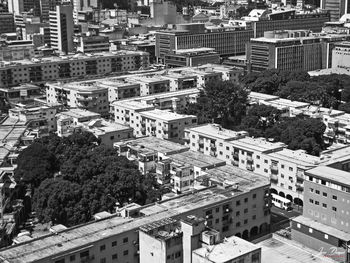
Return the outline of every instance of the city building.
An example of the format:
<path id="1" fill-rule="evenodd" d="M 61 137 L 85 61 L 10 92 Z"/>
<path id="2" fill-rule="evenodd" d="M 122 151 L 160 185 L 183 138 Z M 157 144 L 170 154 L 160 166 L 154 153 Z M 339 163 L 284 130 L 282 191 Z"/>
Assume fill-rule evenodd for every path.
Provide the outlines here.
<path id="1" fill-rule="evenodd" d="M 14 86 L 23 83 L 36 83 L 43 84 L 49 81 L 66 80 L 70 80 L 102 76 L 106 74 L 126 72 L 138 69 L 142 65 L 147 68 L 149 62 L 147 53 L 128 51 L 119 51 L 115 52 L 108 52 L 82 55 L 82 54 L 63 56 L 37 58 L 30 60 L 22 60 L 14 62 L 4 62 L 0 63 L 0 88 Z"/>
<path id="2" fill-rule="evenodd" d="M 243 54 L 245 53 L 245 45 L 254 35 L 253 29 L 245 26 L 230 26 L 230 25 L 219 27 L 221 26 L 216 27 L 206 28 L 204 24 L 182 24 L 184 25 L 176 24 L 176 30 L 165 30 L 156 32 L 156 56 L 159 62 L 164 62 L 165 56 L 172 53 L 177 50 L 200 48 L 213 48 L 221 56 L 227 56 Z"/>
<path id="3" fill-rule="evenodd" d="M 15 16 L 11 13 L 0 12 L 0 34 L 7 33 L 11 33 L 16 31 L 15 28 L 14 17 Z"/>
<path id="4" fill-rule="evenodd" d="M 78 42 L 76 50 L 79 52 L 86 53 L 106 52 L 110 51 L 110 46 L 108 37 L 98 36 L 81 36 L 78 38 Z"/>
<path id="5" fill-rule="evenodd" d="M 132 138 L 133 134 L 132 128 L 122 125 L 116 123 L 112 123 L 104 120 L 100 118 L 100 115 L 93 112 L 86 111 L 78 109 L 72 109 L 66 112 L 62 112 L 56 115 L 57 121 L 57 135 L 61 137 L 65 137 L 71 135 L 75 131 L 86 131 L 91 133 L 96 136 L 96 138 L 100 139 L 101 143 L 106 146 L 112 148 L 114 143 L 123 140 Z"/>
<path id="6" fill-rule="evenodd" d="M 349 177 L 349 172 L 336 169 L 331 167 L 323 166 L 319 166 L 305 172 L 304 190 L 304 204 L 303 215 L 294 218 L 291 223 L 292 239 L 308 247 L 321 251 L 323 255 L 328 256 L 338 262 L 344 262 L 348 261 L 349 245 L 350 239 L 349 212 L 349 205 L 350 199 L 349 194 L 350 190 L 348 181 Z"/>
<path id="7" fill-rule="evenodd" d="M 11 61 L 29 59 L 33 58 L 35 54 L 34 50 L 34 46 L 33 42 L 29 40 L 5 41 L 1 41 L 0 39 L 0 62 L 3 61 Z"/>
<path id="8" fill-rule="evenodd" d="M 91 111 L 97 113 L 101 114 L 103 116 L 108 116 L 109 111 L 108 90 L 105 88 L 97 86 L 92 83 L 87 82 L 77 83 L 71 82 L 73 83 L 64 84 L 56 83 L 48 84 L 46 88 L 47 100 L 48 103 L 60 103 L 71 108 L 78 108 Z"/>
<path id="9" fill-rule="evenodd" d="M 220 63 L 220 58 L 219 54 L 215 52 L 214 48 L 207 48 L 202 48 L 187 49 L 179 50 L 175 50 L 173 54 L 171 53 L 166 54 L 164 58 L 164 64 L 168 67 L 193 67 L 198 66 L 209 63 L 216 64 Z"/>
<path id="10" fill-rule="evenodd" d="M 52 48 L 60 52 L 67 54 L 68 52 L 72 52 L 74 48 L 73 41 L 74 22 L 73 19 L 73 6 L 70 4 L 66 4 L 64 5 L 57 5 L 54 11 L 49 12 L 50 36 L 50 44 Z"/>
<path id="11" fill-rule="evenodd" d="M 330 14 L 331 21 L 339 21 L 340 18 L 345 14 L 349 14 L 350 12 L 350 4 L 348 0 L 321 0 L 320 3 L 320 7 L 325 10 L 328 10 Z"/>
<path id="12" fill-rule="evenodd" d="M 225 262 L 256 263 L 261 263 L 261 248 L 258 246 L 235 236 L 224 239 L 222 243 L 214 244 L 210 244 L 201 248 L 197 249 L 192 252 L 192 263 L 216 263 Z"/>
<path id="13" fill-rule="evenodd" d="M 39 98 L 43 96 L 43 94 L 40 87 L 35 85 L 29 84 L 23 84 L 18 86 L 9 88 L 0 88 L 0 98 L 5 98 L 8 102 L 12 103 L 16 103 L 22 101 L 26 101 L 24 100 Z"/>
<path id="14" fill-rule="evenodd" d="M 197 119 L 196 116 L 188 115 L 183 115 L 164 110 L 154 109 L 154 106 L 134 101 L 118 101 L 113 103 L 115 122 L 118 123 L 130 126 L 134 129 L 134 134 L 136 137 L 147 136 L 153 136 L 159 138 L 171 140 L 178 142 L 182 141 L 184 130 L 188 125 L 192 125 L 197 123 Z"/>
<path id="15" fill-rule="evenodd" d="M 231 173 L 231 181 L 237 181 L 237 185 L 222 187 L 218 185 L 181 195 L 171 199 L 144 206 L 134 206 L 121 209 L 120 216 L 116 215 L 70 228 L 1 250 L 0 255 L 1 260 L 9 262 L 44 262 L 51 261 L 56 263 L 61 262 L 69 262 L 73 260 L 87 260 L 93 263 L 104 261 L 139 262 L 139 260 L 147 259 L 152 256 L 146 246 L 152 245 L 147 238 L 156 239 L 163 243 L 162 237 L 151 233 L 149 229 L 157 230 L 157 226 L 166 226 L 165 222 L 172 224 L 172 219 L 185 219 L 182 227 L 183 231 L 189 233 L 184 240 L 184 252 L 177 255 L 177 260 L 184 258 L 190 259 L 193 250 L 200 248 L 190 244 L 191 236 L 195 236 L 192 240 L 198 240 L 200 234 L 190 230 L 197 227 L 191 216 L 188 220 L 188 215 L 193 215 L 198 218 L 204 218 L 206 222 L 211 221 L 211 231 L 203 235 L 206 241 L 210 241 L 210 233 L 218 233 L 222 238 L 235 235 L 253 239 L 256 234 L 263 233 L 269 228 L 270 219 L 269 183 L 267 179 L 252 173 L 246 174 L 243 178 L 240 174 L 240 169 Z M 170 260 L 172 258 L 172 254 L 178 252 L 180 246 L 176 241 L 175 234 L 169 247 Z M 161 253 L 164 248 L 158 250 L 154 242 L 154 253 Z M 168 262 L 166 257 L 163 262 Z M 142 254 L 146 248 L 146 254 Z M 178 232 L 178 237 L 182 236 Z"/>
<path id="16" fill-rule="evenodd" d="M 339 43 L 336 43 L 332 52 L 332 68 L 350 68 L 350 42 L 343 42 Z"/>
<path id="17" fill-rule="evenodd" d="M 34 14 L 36 16 L 40 16 L 40 1 L 38 0 L 9 0 L 8 3 L 8 10 L 9 12 L 14 14 L 15 15 L 20 15 L 25 12 L 30 12 Z"/>
<path id="18" fill-rule="evenodd" d="M 329 53 L 333 52 L 329 48 L 329 43 L 339 41 L 339 37 L 332 38 L 332 36 L 317 36 L 311 35 L 309 31 L 269 31 L 264 33 L 264 37 L 251 39 L 247 46 L 247 58 L 250 62 L 250 67 L 251 71 L 263 71 L 267 69 L 277 68 L 277 69 L 293 71 L 294 70 L 303 70 L 310 71 L 319 69 L 328 68 L 329 63 Z"/>

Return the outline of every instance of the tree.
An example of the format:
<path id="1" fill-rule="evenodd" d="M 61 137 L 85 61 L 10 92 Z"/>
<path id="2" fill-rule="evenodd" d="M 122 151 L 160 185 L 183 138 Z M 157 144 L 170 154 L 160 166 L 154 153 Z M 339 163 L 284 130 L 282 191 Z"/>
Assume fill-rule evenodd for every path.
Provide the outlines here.
<path id="1" fill-rule="evenodd" d="M 188 108 L 183 112 L 187 114 L 193 114 L 197 116 L 199 120 L 199 123 L 205 123 L 213 120 L 219 123 L 224 127 L 231 127 L 240 123 L 241 119 L 245 114 L 247 101 L 248 92 L 245 88 L 230 81 L 210 81 L 203 89 L 200 93 L 196 104 L 192 105 L 190 104 Z"/>
<path id="2" fill-rule="evenodd" d="M 350 102 L 346 102 L 348 103 L 344 103 L 339 106 L 338 109 L 347 113 L 350 113 Z"/>
<path id="3" fill-rule="evenodd" d="M 43 145 L 39 143 L 35 142 L 20 153 L 18 157 L 17 167 L 15 171 L 15 177 L 16 181 L 21 183 L 28 184 L 32 185 L 34 187 L 38 187 L 42 181 L 43 181 L 47 178 L 52 178 L 54 174 L 58 169 L 57 161 L 54 155 Z"/>

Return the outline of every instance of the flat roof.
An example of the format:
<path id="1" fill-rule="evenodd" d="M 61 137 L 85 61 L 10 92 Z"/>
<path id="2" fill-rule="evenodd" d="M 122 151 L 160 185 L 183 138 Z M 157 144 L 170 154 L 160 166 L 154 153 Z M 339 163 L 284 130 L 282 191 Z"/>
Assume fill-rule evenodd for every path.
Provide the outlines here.
<path id="1" fill-rule="evenodd" d="M 211 167 L 226 165 L 226 162 L 211 156 L 206 155 L 202 153 L 190 150 L 190 151 L 185 152 L 171 155 L 170 157 L 175 161 L 186 164 L 203 169 Z"/>
<path id="2" fill-rule="evenodd" d="M 290 149 L 285 148 L 281 150 L 270 154 L 269 155 L 271 159 L 282 160 L 290 163 L 294 163 L 300 166 L 307 167 L 313 167 L 320 164 L 321 161 L 319 157 L 315 156 L 305 153 L 305 151 L 301 150 L 296 150 L 294 151 Z"/>
<path id="3" fill-rule="evenodd" d="M 310 71 L 307 73 L 311 76 L 327 75 L 334 74 L 343 74 L 350 75 L 350 68 L 327 68 L 329 69 L 325 69 Z"/>
<path id="4" fill-rule="evenodd" d="M 246 137 L 244 138 L 232 141 L 230 143 L 233 147 L 237 147 L 238 148 L 252 151 L 265 152 L 271 152 L 279 150 L 281 150 L 287 146 L 284 143 L 280 142 L 270 142 L 265 139 L 266 138 L 260 138 Z"/>
<path id="5" fill-rule="evenodd" d="M 299 223 L 319 231 L 321 232 L 340 239 L 346 241 L 350 241 L 350 234 L 344 231 L 341 231 L 336 228 L 321 223 L 315 220 L 306 217 L 301 215 L 292 219 L 293 222 Z"/>
<path id="6" fill-rule="evenodd" d="M 82 250 L 87 248 L 96 241 L 112 237 L 128 231 L 136 231 L 142 226 L 170 217 L 179 216 L 180 214 L 187 213 L 194 209 L 198 209 L 225 200 L 233 198 L 232 193 L 233 189 L 220 189 L 216 187 L 212 187 L 203 190 L 191 192 L 159 203 L 165 207 L 166 211 L 136 218 L 124 218 L 115 216 L 97 221 L 93 221 L 85 224 L 66 229 L 56 234 L 46 235 L 25 243 L 13 246 L 0 250 L 0 261 L 8 261 L 12 263 L 28 263 L 46 259 L 53 259 L 70 252 L 78 250 Z M 142 209 L 139 211 L 142 213 Z"/>
<path id="7" fill-rule="evenodd" d="M 223 242 L 215 245 L 202 247 L 195 250 L 192 253 L 204 258 L 208 261 L 215 263 L 219 263 L 230 262 L 232 260 L 247 254 L 261 249 L 259 246 L 240 238 L 236 236 L 230 236 L 232 237 L 224 238 Z"/>
<path id="8" fill-rule="evenodd" d="M 145 111 L 141 113 L 142 116 L 153 119 L 157 120 L 170 121 L 177 121 L 175 120 L 183 119 L 196 118 L 196 116 L 192 115 L 185 115 L 172 112 L 164 110 L 154 109 L 153 110 Z"/>
<path id="9" fill-rule="evenodd" d="M 60 112 L 58 115 L 63 115 L 74 118 L 92 117 L 100 117 L 100 114 L 93 112 L 77 108 L 72 108 L 67 111 Z"/>
<path id="10" fill-rule="evenodd" d="M 156 99 L 163 100 L 161 99 L 166 99 L 177 98 L 181 96 L 186 96 L 195 95 L 199 94 L 200 90 L 197 88 L 190 88 L 192 89 L 188 89 L 170 92 L 160 93 L 146 96 L 129 99 L 124 99 L 131 101 L 131 100 L 145 102 L 151 101 Z"/>
<path id="11" fill-rule="evenodd" d="M 303 102 L 289 100 L 287 99 L 282 99 L 280 98 L 275 100 L 269 101 L 265 101 L 264 104 L 270 105 L 279 109 L 290 108 L 297 108 L 306 107 L 311 104 Z"/>
<path id="12" fill-rule="evenodd" d="M 83 122 L 84 128 L 98 136 L 98 135 L 102 135 L 108 133 L 119 131 L 126 131 L 130 130 L 130 131 L 134 130 L 131 127 L 117 123 L 113 123 L 106 121 L 102 119 L 95 119 L 85 122 Z"/>
<path id="13" fill-rule="evenodd" d="M 162 153 L 166 155 L 169 155 L 181 152 L 188 151 L 189 147 L 173 142 L 155 137 L 141 137 L 143 138 L 138 138 L 130 140 L 131 141 L 120 142 L 120 144 L 125 144 L 125 143 L 135 148 L 138 147 L 139 149 L 150 150 L 148 151 L 158 152 Z"/>
<path id="14" fill-rule="evenodd" d="M 248 96 L 249 100 L 256 100 L 261 101 L 259 100 L 268 101 L 279 99 L 279 97 L 274 95 L 271 95 L 263 93 L 254 92 L 250 92 Z"/>
<path id="15" fill-rule="evenodd" d="M 345 171 L 331 167 L 327 166 L 318 166 L 314 168 L 306 171 L 304 172 L 309 175 L 324 179 L 339 184 L 350 186 L 350 172 Z"/>
<path id="16" fill-rule="evenodd" d="M 227 129 L 222 128 L 220 125 L 210 124 L 203 124 L 205 125 L 201 125 L 185 129 L 187 131 L 194 132 L 205 137 L 215 138 L 224 140 L 228 141 L 238 139 L 243 137 L 248 136 L 248 133 L 244 131 L 235 131 Z"/>
<path id="17" fill-rule="evenodd" d="M 238 190 L 248 191 L 259 186 L 265 186 L 270 184 L 270 180 L 268 177 L 254 173 L 254 172 L 249 171 L 230 165 L 226 164 L 226 165 L 221 166 L 210 169 L 204 172 L 210 176 L 210 178 L 214 179 L 219 182 L 231 184 L 238 184 Z"/>
<path id="18" fill-rule="evenodd" d="M 136 100 L 136 98 L 133 100 L 126 100 L 114 101 L 112 104 L 112 105 L 124 108 L 130 110 L 150 110 L 154 109 L 154 106 L 152 105 L 147 104 Z"/>

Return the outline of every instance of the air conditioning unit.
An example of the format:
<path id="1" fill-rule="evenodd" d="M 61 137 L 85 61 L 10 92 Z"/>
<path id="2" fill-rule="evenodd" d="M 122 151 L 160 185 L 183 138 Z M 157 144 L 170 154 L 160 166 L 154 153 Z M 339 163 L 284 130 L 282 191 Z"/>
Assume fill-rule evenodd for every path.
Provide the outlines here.
<path id="1" fill-rule="evenodd" d="M 201 239 L 202 242 L 208 245 L 213 245 L 219 242 L 220 240 L 220 233 L 217 231 L 212 229 L 210 230 L 209 230 L 202 232 Z"/>

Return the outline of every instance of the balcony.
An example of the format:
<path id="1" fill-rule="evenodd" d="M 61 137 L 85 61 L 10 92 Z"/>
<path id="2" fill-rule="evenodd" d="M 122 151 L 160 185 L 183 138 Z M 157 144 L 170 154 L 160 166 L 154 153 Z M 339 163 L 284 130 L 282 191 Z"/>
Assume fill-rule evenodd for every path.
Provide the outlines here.
<path id="1" fill-rule="evenodd" d="M 253 158 L 254 157 L 247 155 L 246 159 L 247 161 L 248 162 L 253 163 Z"/>
<path id="2" fill-rule="evenodd" d="M 233 212 L 231 211 L 233 210 L 229 207 L 228 207 L 224 209 L 223 208 L 223 213 L 226 214 Z"/>
<path id="3" fill-rule="evenodd" d="M 214 151 L 216 151 L 216 147 L 215 143 L 211 143 L 210 146 L 210 148 Z"/>
<path id="4" fill-rule="evenodd" d="M 270 166 L 271 172 L 271 173 L 276 174 L 278 174 L 278 166 L 276 165 L 272 165 Z"/>
<path id="5" fill-rule="evenodd" d="M 77 100 L 80 101 L 84 102 L 88 102 L 96 100 L 96 98 L 91 97 L 77 96 Z"/>
<path id="6" fill-rule="evenodd" d="M 93 262 L 95 258 L 94 255 L 90 255 L 92 256 L 82 257 L 80 261 L 82 263 L 88 263 Z"/>
<path id="7" fill-rule="evenodd" d="M 305 189 L 304 188 L 302 184 L 297 182 L 296 185 L 296 190 L 300 192 L 301 192 Z"/>
<path id="8" fill-rule="evenodd" d="M 270 174 L 270 181 L 276 183 L 278 182 L 278 176 L 275 174 Z"/>
<path id="9" fill-rule="evenodd" d="M 247 170 L 250 171 L 254 171 L 254 166 L 251 164 L 247 164 L 246 167 Z"/>
<path id="10" fill-rule="evenodd" d="M 189 143 L 190 143 L 190 138 L 184 137 L 183 140 L 184 142 Z"/>
<path id="11" fill-rule="evenodd" d="M 297 171 L 296 178 L 297 176 L 297 181 L 302 182 L 304 181 L 304 175 L 303 171 Z"/>
<path id="12" fill-rule="evenodd" d="M 213 151 L 210 151 L 210 156 L 217 157 L 217 153 Z"/>
<path id="13" fill-rule="evenodd" d="M 146 121 L 142 120 L 141 122 L 141 126 L 144 127 L 145 127 L 146 123 Z"/>
<path id="14" fill-rule="evenodd" d="M 239 166 L 239 162 L 235 160 L 232 160 L 231 163 L 233 166 Z"/>
<path id="15" fill-rule="evenodd" d="M 234 159 L 238 160 L 239 158 L 239 153 L 237 152 L 232 152 L 232 155 Z"/>
<path id="16" fill-rule="evenodd" d="M 200 147 L 204 146 L 204 142 L 202 138 L 201 140 L 198 140 L 198 144 Z"/>

